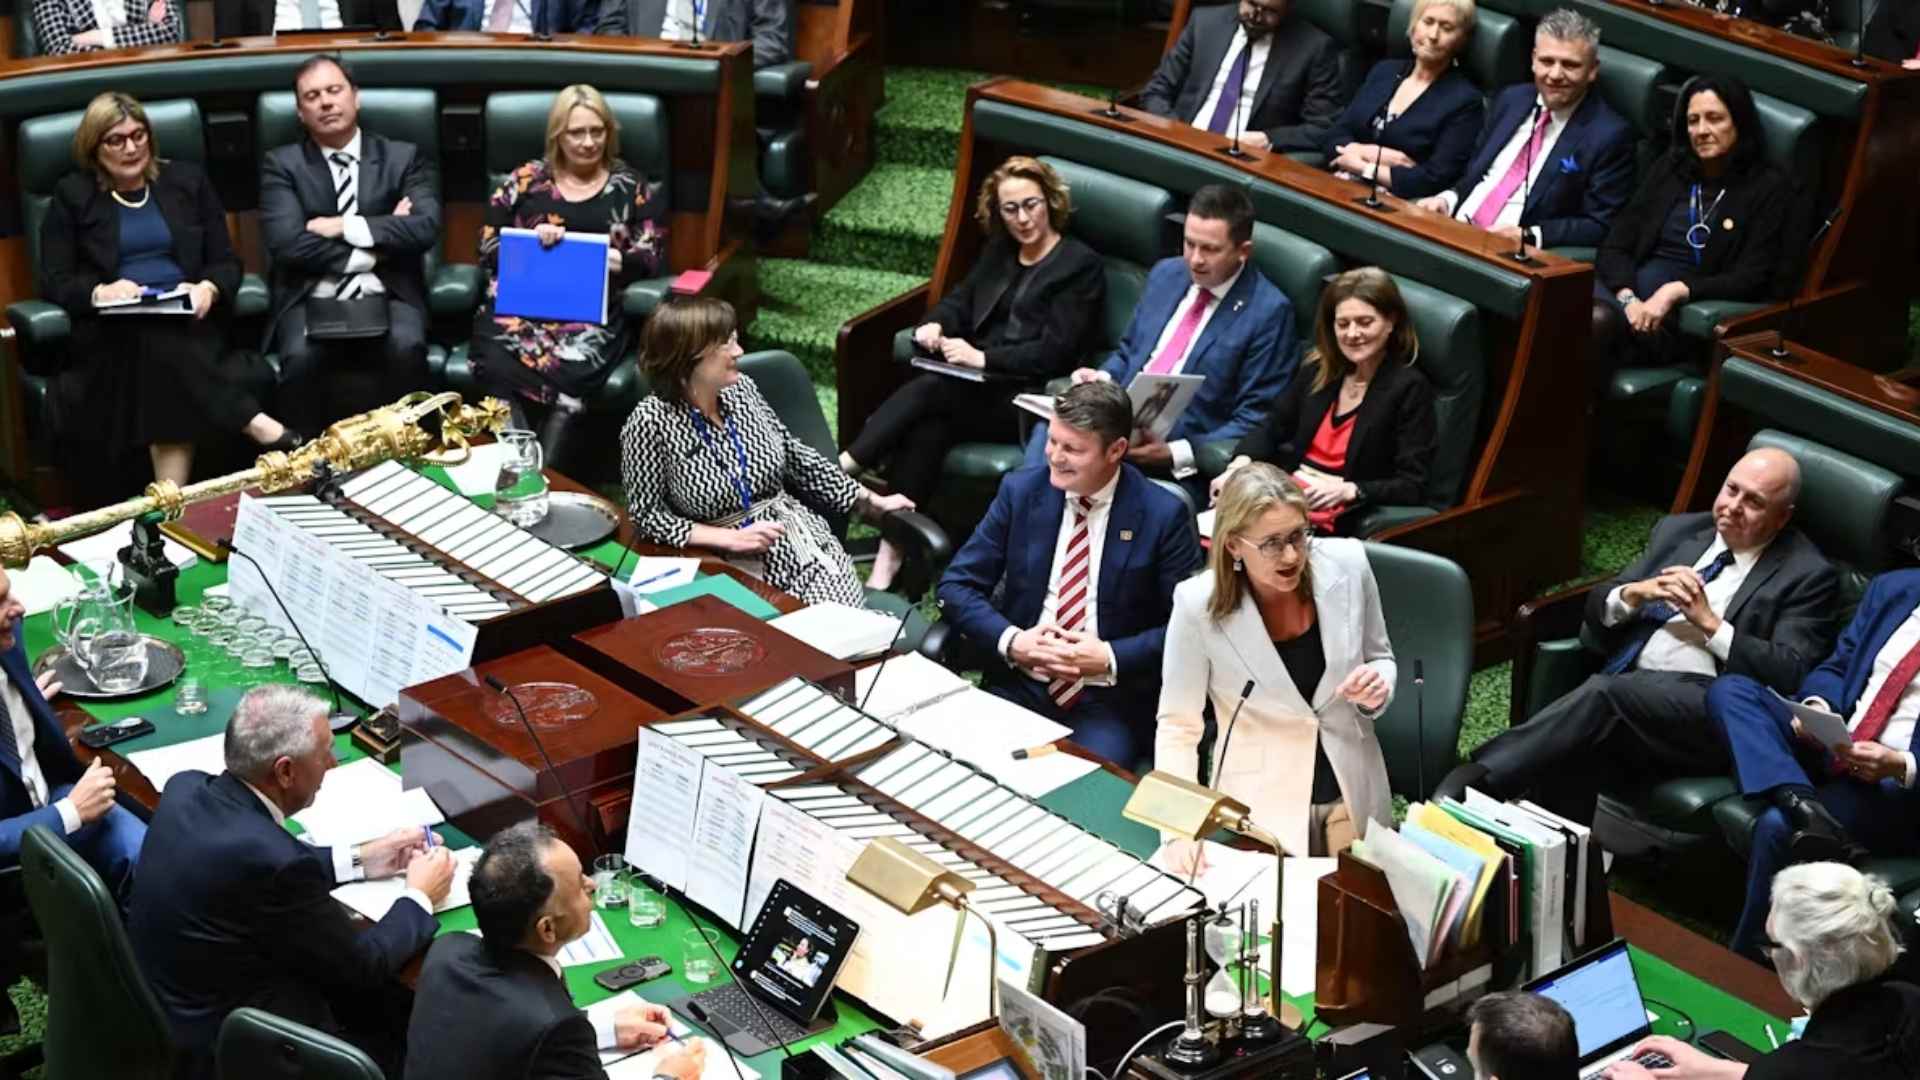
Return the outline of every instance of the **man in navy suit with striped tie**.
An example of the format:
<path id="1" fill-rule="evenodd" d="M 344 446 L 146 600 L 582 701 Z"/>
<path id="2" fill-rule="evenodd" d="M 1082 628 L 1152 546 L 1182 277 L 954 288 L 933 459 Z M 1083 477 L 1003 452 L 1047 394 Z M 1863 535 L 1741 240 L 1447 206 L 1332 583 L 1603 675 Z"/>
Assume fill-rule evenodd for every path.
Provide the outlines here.
<path id="1" fill-rule="evenodd" d="M 1708 687 L 1721 674 L 1745 675 L 1768 687 L 1790 692 L 1833 643 L 1839 582 L 1832 566 L 1805 535 L 1789 525 L 1800 486 L 1799 464 L 1783 450 L 1764 448 L 1750 451 L 1730 470 L 1709 513 L 1672 515 L 1655 524 L 1647 552 L 1618 576 L 1589 592 L 1581 638 L 1606 659 L 1601 671 L 1521 725 L 1495 737 L 1443 780 L 1436 795 L 1458 796 L 1470 785 L 1503 800 L 1526 795 L 1574 821 L 1591 822 L 1598 792 L 1608 786 L 1723 773 L 1729 764 L 1725 745 L 1707 719 Z"/>

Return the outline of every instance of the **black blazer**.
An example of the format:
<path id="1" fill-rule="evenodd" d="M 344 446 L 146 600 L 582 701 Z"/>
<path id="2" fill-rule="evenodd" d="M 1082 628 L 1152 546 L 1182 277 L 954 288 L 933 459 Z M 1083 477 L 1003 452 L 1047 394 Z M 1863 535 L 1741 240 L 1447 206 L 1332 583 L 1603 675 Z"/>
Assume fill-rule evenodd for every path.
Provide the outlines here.
<path id="1" fill-rule="evenodd" d="M 1920 1075 L 1920 986 L 1884 976 L 1843 989 L 1823 1002 L 1813 1011 L 1802 1038 L 1786 1043 L 1751 1065 L 1745 1080 L 1907 1080 Z"/>
<path id="2" fill-rule="evenodd" d="M 274 32 L 275 0 L 216 0 L 214 7 L 215 32 L 218 37 L 269 35 Z M 399 14 L 395 0 L 338 0 L 343 29 L 376 28 L 386 30 L 400 30 Z"/>
<path id="3" fill-rule="evenodd" d="M 1700 264 L 1682 275 L 1693 301 L 1713 300 L 1761 301 L 1792 293 L 1807 228 L 1802 204 L 1791 178 L 1767 163 L 1739 175 L 1726 177 L 1730 186 L 1710 218 L 1711 231 Z M 1595 263 L 1597 280 L 1610 293 L 1634 285 L 1636 271 L 1653 253 L 1666 218 L 1677 202 L 1688 198 L 1692 182 L 1681 165 L 1687 152 L 1673 149 L 1656 161 L 1627 205 L 1619 211 L 1598 250 Z"/>
<path id="4" fill-rule="evenodd" d="M 756 69 L 792 61 L 796 19 L 789 0 L 707 0 L 701 39 L 725 42 L 750 41 L 753 48 L 752 64 Z M 601 0 L 593 32 L 598 35 L 619 35 L 657 38 L 661 35 L 668 0 Z"/>
<path id="5" fill-rule="evenodd" d="M 1001 344 L 986 349 L 976 337 L 1006 291 L 1018 259 L 1018 245 L 1002 231 L 993 238 L 962 282 L 936 305 L 923 322 L 939 323 L 944 335 L 962 338 L 984 350 L 986 370 L 1041 379 L 1067 374 L 1097 346 L 1092 335 L 1104 305 L 1105 281 L 1101 259 L 1087 244 L 1071 236 L 1063 236 L 1045 259 L 1029 269 L 1020 289 L 1008 300 L 1007 321 Z"/>
<path id="6" fill-rule="evenodd" d="M 477 936 L 456 932 L 437 939 L 428 953 L 418 982 L 408 1031 L 405 1080 L 605 1080 L 592 1024 L 572 1000 L 566 986 L 540 958 L 517 948 L 498 952 Z"/>
<path id="7" fill-rule="evenodd" d="M 1359 489 L 1359 502 L 1392 505 L 1426 505 L 1429 466 L 1436 451 L 1435 397 L 1430 383 L 1416 367 L 1403 363 L 1383 363 L 1357 410 L 1343 475 Z M 1340 384 L 1337 380 L 1317 392 L 1312 389 L 1312 369 L 1305 364 L 1274 404 L 1268 418 L 1242 438 L 1234 453 L 1273 463 L 1290 473 L 1300 465 L 1318 427 L 1338 395 Z"/>
<path id="8" fill-rule="evenodd" d="M 77 346 L 99 319 L 90 296 L 95 286 L 120 279 L 120 221 L 117 204 L 90 171 L 70 173 L 57 183 L 42 228 L 39 295 L 65 309 L 73 320 Z M 225 311 L 240 281 L 242 268 L 230 245 L 224 209 L 204 171 L 193 162 L 165 160 L 149 188 L 172 235 L 174 257 L 188 282 L 211 280 L 220 292 L 215 311 Z"/>
<path id="9" fill-rule="evenodd" d="M 276 823 L 262 801 L 236 776 L 187 771 L 169 781 L 150 824 L 128 914 L 128 932 L 141 968 L 166 1014 L 175 1042 L 199 1065 L 198 1075 L 211 1076 L 212 1049 L 222 1020 L 236 1007 L 249 1004 L 320 1029 L 338 1031 L 332 1002 L 374 993 L 432 941 L 437 921 L 413 901 L 397 902 L 383 919 L 363 932 L 330 894 L 335 885 L 331 849 L 305 844 Z"/>
<path id="10" fill-rule="evenodd" d="M 1803 533 L 1789 525 L 1769 544 L 1740 586 L 1722 617 L 1733 625 L 1734 637 L 1730 654 L 1720 673 L 1746 675 L 1782 693 L 1794 693 L 1808 672 L 1830 653 L 1838 626 L 1838 576 L 1830 563 Z M 1589 593 L 1582 636 L 1605 656 L 1614 655 L 1634 630 L 1631 620 L 1611 629 L 1603 624 L 1607 596 L 1618 587 L 1653 576 L 1668 566 L 1693 565 L 1712 543 L 1716 532 L 1711 513 L 1702 512 L 1663 517 L 1653 528 L 1648 548 L 1639 560 Z"/>
<path id="11" fill-rule="evenodd" d="M 1398 150 L 1415 160 L 1415 167 L 1392 169 L 1391 192 L 1403 198 L 1418 198 L 1441 192 L 1459 180 L 1472 156 L 1486 108 L 1480 91 L 1457 67 L 1450 69 L 1423 92 L 1406 111 L 1375 135 L 1372 122 L 1383 114 L 1403 79 L 1413 71 L 1414 61 L 1410 59 L 1383 60 L 1372 68 L 1353 100 L 1323 140 L 1324 151 L 1331 159 L 1339 146 L 1354 142 L 1373 143 Z"/>
<path id="12" fill-rule="evenodd" d="M 309 219 L 337 215 L 333 174 L 318 145 L 304 136 L 298 142 L 274 148 L 262 158 L 259 217 L 268 258 L 272 265 L 273 309 L 264 340 L 271 342 L 278 317 L 306 295 L 321 277 L 342 274 L 354 248 L 343 239 L 328 239 L 306 230 Z M 391 297 L 425 310 L 424 254 L 438 249 L 442 214 L 434 163 L 413 144 L 386 138 L 363 128 L 358 199 L 358 210 L 366 219 L 380 259 L 373 270 Z M 403 197 L 412 200 L 408 217 L 390 213 Z"/>
<path id="13" fill-rule="evenodd" d="M 1340 116 L 1346 95 L 1337 42 L 1296 13 L 1274 29 L 1268 57 L 1258 86 L 1246 88 L 1254 100 L 1247 127 L 1266 133 L 1276 151 L 1319 151 L 1326 131 Z M 1148 112 L 1203 126 L 1208 118 L 1196 117 L 1230 48 L 1237 25 L 1237 4 L 1195 8 L 1184 30 L 1142 91 L 1142 105 Z"/>
<path id="14" fill-rule="evenodd" d="M 0 676 L 10 681 L 21 696 L 33 721 L 34 737 L 32 749 L 48 793 L 64 785 L 75 784 L 84 773 L 50 705 L 35 683 L 25 653 L 20 621 L 14 621 L 15 646 L 0 655 Z M 59 835 L 64 835 L 64 824 L 52 802 L 35 810 L 25 784 L 19 755 L 0 752 L 0 867 L 17 865 L 25 831 L 35 824 L 44 825 Z M 4 709 L 0 709 L 0 723 L 10 723 Z"/>
<path id="15" fill-rule="evenodd" d="M 1880 0 L 1878 7 L 1869 19 L 1864 32 L 1862 47 L 1866 53 L 1895 62 L 1913 59 L 1920 50 L 1920 0 Z"/>

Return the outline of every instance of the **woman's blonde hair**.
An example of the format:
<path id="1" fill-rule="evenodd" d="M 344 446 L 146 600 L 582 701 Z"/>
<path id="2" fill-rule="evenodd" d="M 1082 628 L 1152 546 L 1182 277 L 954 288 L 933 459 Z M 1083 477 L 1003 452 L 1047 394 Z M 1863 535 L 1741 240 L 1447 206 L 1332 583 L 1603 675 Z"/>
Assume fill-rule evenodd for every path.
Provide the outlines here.
<path id="1" fill-rule="evenodd" d="M 639 364 L 656 394 L 665 400 L 676 404 L 686 402 L 688 380 L 706 352 L 726 342 L 736 332 L 736 316 L 732 304 L 715 298 L 696 296 L 673 299 L 660 306 L 648 319 L 642 333 Z"/>
<path id="2" fill-rule="evenodd" d="M 1344 378 L 1354 367 L 1340 348 L 1335 327 L 1336 308 L 1346 300 L 1356 299 L 1366 303 L 1394 324 L 1384 362 L 1398 361 L 1410 365 L 1416 361 L 1419 351 L 1418 338 L 1403 296 L 1390 275 L 1378 267 L 1363 267 L 1337 274 L 1322 292 L 1315 317 L 1314 346 L 1304 361 L 1314 370 L 1313 391 L 1318 392 Z"/>
<path id="3" fill-rule="evenodd" d="M 545 140 L 545 159 L 550 171 L 558 171 L 562 166 L 561 142 L 572 108 L 583 107 L 597 115 L 607 129 L 602 149 L 602 164 L 610 170 L 617 163 L 620 144 L 619 123 L 601 92 L 588 84 L 574 84 L 563 88 L 556 95 L 547 120 Z"/>
<path id="4" fill-rule="evenodd" d="M 1463 28 L 1470 34 L 1476 25 L 1477 11 L 1475 0 L 1416 0 L 1409 22 L 1409 32 L 1418 22 L 1422 14 L 1427 8 L 1436 4 L 1441 4 L 1452 8 L 1459 18 Z M 1462 37 L 1461 42 L 1463 48 L 1468 38 Z"/>
<path id="5" fill-rule="evenodd" d="M 1047 164 L 1029 156 L 1015 156 L 1006 160 L 983 180 L 977 200 L 975 215 L 979 225 L 991 235 L 996 230 L 1004 231 L 1005 225 L 1000 213 L 998 187 L 1009 180 L 1023 179 L 1033 182 L 1039 187 L 1046 202 L 1050 228 L 1057 233 L 1064 232 L 1072 211 L 1069 185 Z"/>
<path id="6" fill-rule="evenodd" d="M 1244 570 L 1236 568 L 1236 560 L 1229 550 L 1229 541 L 1236 538 L 1247 539 L 1246 533 L 1261 516 L 1277 506 L 1284 505 L 1297 511 L 1305 523 L 1309 510 L 1307 497 L 1297 482 L 1283 470 L 1271 463 L 1255 462 L 1241 467 L 1229 477 L 1215 506 L 1215 521 L 1209 560 L 1214 584 L 1207 614 L 1216 622 L 1228 616 L 1238 605 L 1245 587 Z M 1303 566 L 1300 588 L 1311 588 L 1310 566 Z"/>
<path id="7" fill-rule="evenodd" d="M 1894 963 L 1902 948 L 1891 923 L 1898 913 L 1894 895 L 1886 883 L 1839 862 L 1804 863 L 1778 872 L 1770 889 L 1772 934 L 1787 955 L 1773 957 L 1784 990 L 1811 1011 L 1836 992 L 1884 974 Z"/>
<path id="8" fill-rule="evenodd" d="M 126 120 L 134 120 L 148 135 L 148 160 L 142 175 L 150 182 L 158 176 L 160 162 L 159 148 L 147 115 L 142 105 L 133 96 L 111 90 L 95 96 L 87 105 L 72 140 L 72 155 L 77 168 L 94 172 L 97 181 L 103 189 L 108 186 L 108 179 L 98 162 L 97 153 L 101 144 L 113 127 Z"/>

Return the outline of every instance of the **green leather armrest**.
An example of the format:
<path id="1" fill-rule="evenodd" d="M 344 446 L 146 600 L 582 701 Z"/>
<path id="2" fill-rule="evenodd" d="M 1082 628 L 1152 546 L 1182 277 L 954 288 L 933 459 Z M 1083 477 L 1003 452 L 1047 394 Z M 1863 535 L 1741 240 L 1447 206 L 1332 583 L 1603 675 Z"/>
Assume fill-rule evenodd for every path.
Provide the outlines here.
<path id="1" fill-rule="evenodd" d="M 438 266 L 429 285 L 428 304 L 430 313 L 436 317 L 454 317 L 471 316 L 481 301 L 484 278 L 481 270 L 477 265 L 456 263 Z"/>
<path id="2" fill-rule="evenodd" d="M 639 369 L 636 357 L 630 355 L 619 362 L 609 372 L 607 378 L 588 402 L 590 411 L 602 414 L 624 415 L 630 412 L 649 388 L 649 384 Z"/>
<path id="3" fill-rule="evenodd" d="M 1597 256 L 1597 248 L 1584 246 L 1565 246 L 1548 249 L 1551 253 L 1573 261 L 1593 263 Z"/>
<path id="4" fill-rule="evenodd" d="M 892 348 L 892 356 L 895 362 L 906 364 L 911 362 L 914 350 L 913 333 L 917 326 L 905 328 L 897 332 L 893 339 Z"/>
<path id="5" fill-rule="evenodd" d="M 236 318 L 253 318 L 266 315 L 271 310 L 271 291 L 265 280 L 258 275 L 249 273 L 243 276 L 234 297 L 233 313 Z"/>
<path id="6" fill-rule="evenodd" d="M 626 287 L 622 296 L 623 313 L 630 318 L 645 319 L 671 294 L 672 276 L 635 281 Z"/>
<path id="7" fill-rule="evenodd" d="M 64 343 L 71 334 L 71 319 L 67 312 L 57 305 L 41 300 L 22 300 L 9 305 L 5 309 L 8 322 L 15 331 L 23 352 L 48 349 Z M 32 364 L 23 364 L 31 369 Z"/>
<path id="8" fill-rule="evenodd" d="M 1680 313 L 1679 328 L 1685 336 L 1709 340 L 1714 336 L 1714 327 L 1722 322 L 1759 309 L 1768 305 L 1760 303 L 1722 300 L 1690 303 L 1683 306 Z"/>
<path id="9" fill-rule="evenodd" d="M 1668 400 L 1666 428 L 1671 446 L 1680 451 L 1692 446 L 1703 405 L 1706 386 L 1705 380 L 1697 376 L 1690 375 L 1675 383 Z"/>
<path id="10" fill-rule="evenodd" d="M 1536 649 L 1531 679 L 1528 686 L 1528 700 L 1524 703 L 1526 716 L 1531 719 L 1545 707 L 1571 691 L 1593 673 L 1595 666 L 1593 654 L 1585 649 L 1577 637 L 1540 643 Z"/>
<path id="11" fill-rule="evenodd" d="M 1354 517 L 1349 526 L 1353 535 L 1364 537 L 1372 536 L 1398 526 L 1434 516 L 1438 511 L 1432 507 L 1379 505 L 1358 507 L 1353 511 Z"/>
<path id="12" fill-rule="evenodd" d="M 757 98 L 773 98 L 783 101 L 798 99 L 811 75 L 812 65 L 806 61 L 793 61 L 757 69 L 753 74 L 754 93 Z"/>
<path id="13" fill-rule="evenodd" d="M 1616 371 L 1609 382 L 1607 393 L 1611 401 L 1626 401 L 1657 393 L 1665 393 L 1681 380 L 1695 374 L 1694 368 L 1686 365 L 1673 365 L 1662 367 L 1627 367 Z"/>
<path id="14" fill-rule="evenodd" d="M 1210 480 L 1224 472 L 1233 457 L 1232 453 L 1237 441 L 1218 440 L 1202 443 L 1194 448 L 1194 464 L 1201 474 Z"/>

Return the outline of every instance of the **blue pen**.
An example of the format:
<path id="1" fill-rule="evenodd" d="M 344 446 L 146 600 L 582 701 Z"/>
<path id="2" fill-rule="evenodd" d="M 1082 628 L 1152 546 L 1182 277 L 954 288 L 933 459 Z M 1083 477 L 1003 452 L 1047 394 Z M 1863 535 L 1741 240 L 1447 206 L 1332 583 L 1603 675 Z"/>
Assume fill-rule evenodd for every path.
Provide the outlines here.
<path id="1" fill-rule="evenodd" d="M 637 588 L 670 577 L 679 572 L 679 568 L 676 567 L 651 576 L 643 580 L 630 583 L 630 587 Z"/>

